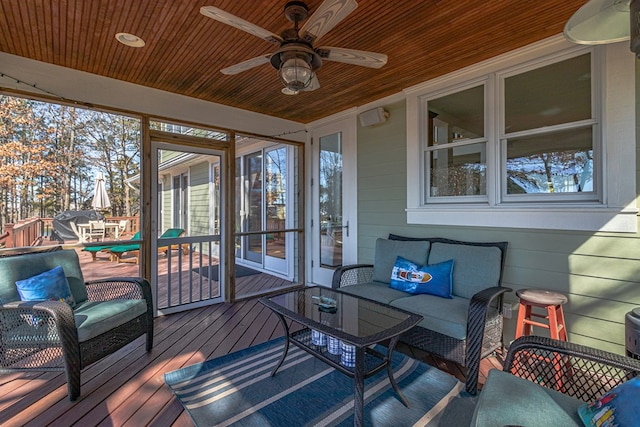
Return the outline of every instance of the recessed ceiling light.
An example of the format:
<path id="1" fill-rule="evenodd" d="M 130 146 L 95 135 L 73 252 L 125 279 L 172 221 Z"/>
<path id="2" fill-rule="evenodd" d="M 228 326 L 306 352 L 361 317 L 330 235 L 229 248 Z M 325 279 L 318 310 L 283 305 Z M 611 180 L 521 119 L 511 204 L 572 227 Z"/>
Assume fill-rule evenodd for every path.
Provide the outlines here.
<path id="1" fill-rule="evenodd" d="M 135 35 L 128 33 L 117 33 L 115 36 L 116 40 L 125 45 L 132 47 L 141 47 L 145 46 L 145 42 L 139 37 Z"/>

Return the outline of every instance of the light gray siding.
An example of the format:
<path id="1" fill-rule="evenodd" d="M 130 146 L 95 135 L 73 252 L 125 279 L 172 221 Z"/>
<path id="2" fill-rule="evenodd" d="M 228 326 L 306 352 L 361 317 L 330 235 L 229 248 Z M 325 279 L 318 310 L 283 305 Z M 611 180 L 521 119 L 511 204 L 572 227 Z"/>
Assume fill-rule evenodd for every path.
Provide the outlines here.
<path id="1" fill-rule="evenodd" d="M 209 212 L 210 208 L 209 183 L 209 162 L 203 162 L 190 167 L 190 182 L 189 201 L 190 205 L 189 210 L 190 219 L 189 228 L 189 236 L 209 235 Z"/>
<path id="2" fill-rule="evenodd" d="M 564 309 L 570 341 L 624 354 L 624 317 L 626 312 L 640 305 L 640 235 L 549 230 L 473 227 L 458 227 L 410 225 L 406 221 L 406 114 L 404 102 L 384 106 L 391 113 L 387 123 L 367 128 L 358 127 L 358 262 L 373 263 L 375 240 L 379 237 L 385 237 L 390 233 L 412 236 L 437 236 L 470 241 L 509 241 L 503 285 L 515 289 L 533 287 L 540 287 L 559 291 L 568 295 L 569 301 Z M 505 342 L 509 343 L 514 338 L 516 310 L 512 319 L 506 323 Z M 636 181 L 640 183 L 640 168 L 636 167 Z M 507 297 L 510 302 L 517 302 L 513 292 Z M 537 328 L 534 332 L 543 335 L 547 332 Z"/>
<path id="3" fill-rule="evenodd" d="M 163 175 L 162 178 L 163 187 L 162 200 L 161 202 L 163 215 L 162 216 L 162 223 L 159 228 L 159 234 L 172 227 L 172 180 L 170 175 Z"/>

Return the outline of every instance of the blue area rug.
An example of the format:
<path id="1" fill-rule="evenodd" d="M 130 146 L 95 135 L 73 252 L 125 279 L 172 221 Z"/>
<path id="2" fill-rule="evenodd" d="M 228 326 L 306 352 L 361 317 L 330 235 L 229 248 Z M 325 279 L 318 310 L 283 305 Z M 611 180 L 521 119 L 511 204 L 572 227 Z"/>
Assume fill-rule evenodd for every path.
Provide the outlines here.
<path id="1" fill-rule="evenodd" d="M 231 425 L 254 426 L 353 426 L 353 380 L 291 344 L 286 360 L 274 378 L 269 375 L 278 361 L 284 346 L 283 337 L 244 350 L 165 374 L 164 379 L 191 417 L 197 426 L 224 426 Z M 385 369 L 365 381 L 365 426 L 390 426 L 437 425 L 449 400 L 460 397 L 464 385 L 449 374 L 399 353 L 395 353 L 392 364 L 396 380 L 412 407 L 407 408 L 402 404 L 389 382 Z"/>

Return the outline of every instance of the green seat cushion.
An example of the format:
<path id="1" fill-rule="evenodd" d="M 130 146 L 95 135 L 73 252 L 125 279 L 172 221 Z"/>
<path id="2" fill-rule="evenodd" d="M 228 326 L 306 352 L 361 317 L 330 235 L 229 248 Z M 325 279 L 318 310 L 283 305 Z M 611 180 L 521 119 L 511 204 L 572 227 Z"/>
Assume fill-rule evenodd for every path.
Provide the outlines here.
<path id="1" fill-rule="evenodd" d="M 110 251 L 114 253 L 123 253 L 131 251 L 139 250 L 141 245 L 137 244 L 128 244 L 126 245 L 120 245 L 114 246 L 110 248 Z"/>
<path id="2" fill-rule="evenodd" d="M 184 229 L 180 228 L 170 228 L 165 231 L 160 237 L 161 238 L 176 238 L 181 236 L 185 231 Z"/>
<path id="3" fill-rule="evenodd" d="M 78 335 L 79 342 L 84 342 L 90 339 L 94 338 L 143 314 L 147 311 L 146 301 L 137 299 L 117 299 L 106 301 L 87 301 L 77 306 L 74 310 L 74 314 Z"/>
<path id="4" fill-rule="evenodd" d="M 388 284 L 377 282 L 372 282 L 370 283 L 366 283 L 342 287 L 340 290 L 350 294 L 374 300 L 381 303 L 388 304 L 392 301 L 401 298 L 405 298 L 411 294 L 391 288 Z"/>
<path id="5" fill-rule="evenodd" d="M 471 425 L 480 427 L 517 425 L 522 426 L 550 427 L 563 426 L 583 426 L 578 413 L 578 407 L 584 402 L 580 400 L 547 388 L 499 370 L 493 369 L 489 374 L 480 394 Z"/>
<path id="6" fill-rule="evenodd" d="M 83 251 L 92 252 L 97 252 L 112 248 L 110 247 L 112 246 L 104 245 L 100 245 L 98 246 L 91 246 L 85 247 L 81 250 Z"/>
<path id="7" fill-rule="evenodd" d="M 467 329 L 467 322 L 468 308 L 470 303 L 469 299 L 454 296 L 452 299 L 445 299 L 438 296 L 426 294 L 419 294 L 396 299 L 390 302 L 391 306 L 406 310 L 416 314 L 422 315 L 423 319 L 416 325 L 460 340 L 466 339 Z"/>
<path id="8" fill-rule="evenodd" d="M 124 252 L 134 250 L 138 250 L 140 245 L 136 243 L 134 244 L 117 244 L 107 245 L 89 246 L 82 249 L 83 251 L 94 252 L 98 252 L 104 250 L 108 250 L 118 252 Z M 140 231 L 137 231 L 131 239 L 136 240 L 140 238 Z M 131 249 L 134 245 L 136 249 Z"/>
<path id="9" fill-rule="evenodd" d="M 500 280 L 502 253 L 498 247 L 492 246 L 476 246 L 461 244 L 438 243 L 432 243 L 429 255 L 429 264 L 435 264 L 454 259 L 452 295 L 471 299 L 474 294 L 482 290 L 499 285 Z"/>
<path id="10" fill-rule="evenodd" d="M 389 284 L 391 280 L 391 276 L 397 257 L 399 256 L 419 265 L 425 265 L 429 253 L 430 243 L 423 241 L 409 241 L 389 240 L 380 238 L 376 240 L 373 274 L 373 281 Z"/>

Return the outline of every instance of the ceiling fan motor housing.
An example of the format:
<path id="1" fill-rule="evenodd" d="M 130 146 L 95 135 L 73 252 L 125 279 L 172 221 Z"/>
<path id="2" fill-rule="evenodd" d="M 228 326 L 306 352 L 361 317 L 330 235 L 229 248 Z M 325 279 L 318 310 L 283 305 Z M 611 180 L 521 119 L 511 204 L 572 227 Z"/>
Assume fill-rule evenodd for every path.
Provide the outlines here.
<path id="1" fill-rule="evenodd" d="M 292 57 L 297 56 L 304 59 L 309 64 L 312 71 L 317 71 L 322 65 L 322 59 L 312 48 L 303 43 L 295 42 L 288 43 L 284 42 L 281 46 L 270 58 L 271 63 L 274 68 L 279 70 L 283 62 Z"/>
<path id="2" fill-rule="evenodd" d="M 307 5 L 303 2 L 299 1 L 289 1 L 285 6 L 285 15 L 287 19 L 297 25 L 299 22 L 303 21 L 307 18 L 308 14 L 308 9 Z"/>

